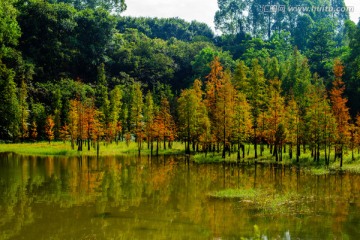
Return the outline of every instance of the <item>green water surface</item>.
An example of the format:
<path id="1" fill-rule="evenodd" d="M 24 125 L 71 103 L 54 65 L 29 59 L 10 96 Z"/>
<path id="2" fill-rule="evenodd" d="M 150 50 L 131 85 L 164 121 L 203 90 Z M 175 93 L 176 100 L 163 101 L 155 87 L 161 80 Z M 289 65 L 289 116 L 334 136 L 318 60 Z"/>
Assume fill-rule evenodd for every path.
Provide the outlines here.
<path id="1" fill-rule="evenodd" d="M 205 165 L 185 164 L 183 157 L 165 156 L 151 158 L 147 156 L 107 157 L 48 157 L 22 156 L 9 153 L 0 155 L 0 239 L 239 239 L 244 238 L 253 239 L 260 234 L 261 239 L 360 239 L 360 175 L 346 173 L 315 176 L 306 171 L 294 168 L 269 165 L 247 166 L 232 166 L 219 164 Z M 209 197 L 209 193 L 227 188 L 238 189 L 249 189 L 253 188 L 268 192 L 266 199 L 218 199 Z M 262 204 L 273 197 L 285 195 L 291 193 L 301 197 L 296 199 L 270 205 Z M 254 231 L 254 225 L 258 226 L 259 231 Z"/>

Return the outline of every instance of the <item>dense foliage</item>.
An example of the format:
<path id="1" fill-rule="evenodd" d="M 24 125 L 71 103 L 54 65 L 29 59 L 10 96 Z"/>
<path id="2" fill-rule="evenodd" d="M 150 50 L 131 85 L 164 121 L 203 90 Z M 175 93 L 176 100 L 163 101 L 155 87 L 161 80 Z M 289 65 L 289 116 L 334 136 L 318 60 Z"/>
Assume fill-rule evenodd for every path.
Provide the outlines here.
<path id="1" fill-rule="evenodd" d="M 348 20 L 348 12 L 320 12 L 282 11 L 272 12 L 261 10 L 262 1 L 246 1 L 230 0 L 218 1 L 219 9 L 215 17 L 216 27 L 223 32 L 217 37 L 207 25 L 195 21 L 188 23 L 178 18 L 160 19 L 123 17 L 119 15 L 126 8 L 125 1 L 78 1 L 0 0 L 0 116 L 0 139 L 7 141 L 71 140 L 72 146 L 82 150 L 85 140 L 88 148 L 100 141 L 136 141 L 140 151 L 146 141 L 148 148 L 155 146 L 171 147 L 171 141 L 180 140 L 187 143 L 186 151 L 222 151 L 225 158 L 227 152 L 244 150 L 243 144 L 250 142 L 260 146 L 260 154 L 255 150 L 255 157 L 262 153 L 264 144 L 269 144 L 275 157 L 281 158 L 281 149 L 287 144 L 291 155 L 300 156 L 300 145 L 307 146 L 311 149 L 316 160 L 320 159 L 320 151 L 326 150 L 324 158 L 327 163 L 331 145 L 342 156 L 343 149 L 353 149 L 360 144 L 359 94 L 360 63 L 359 58 L 360 26 Z M 307 1 L 306 6 L 329 5 L 344 7 L 343 0 L 333 1 Z M 285 5 L 287 10 L 301 3 L 295 1 L 273 1 L 274 5 Z"/>

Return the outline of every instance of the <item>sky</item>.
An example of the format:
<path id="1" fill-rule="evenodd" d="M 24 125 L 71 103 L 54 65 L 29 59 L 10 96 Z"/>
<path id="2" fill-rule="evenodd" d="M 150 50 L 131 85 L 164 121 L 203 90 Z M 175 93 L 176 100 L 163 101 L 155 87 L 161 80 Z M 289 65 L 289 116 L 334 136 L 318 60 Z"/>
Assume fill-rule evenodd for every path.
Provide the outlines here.
<path id="1" fill-rule="evenodd" d="M 148 17 L 156 17 L 161 18 L 178 17 L 190 22 L 190 21 L 195 20 L 206 23 L 214 30 L 214 25 L 213 21 L 216 10 L 218 9 L 217 4 L 217 0 L 148 0 L 126 0 L 127 10 L 122 14 L 123 16 Z M 345 0 L 346 6 L 352 6 L 355 8 L 355 12 L 350 13 L 350 17 L 353 21 L 357 23 L 360 16 L 360 0 Z"/>

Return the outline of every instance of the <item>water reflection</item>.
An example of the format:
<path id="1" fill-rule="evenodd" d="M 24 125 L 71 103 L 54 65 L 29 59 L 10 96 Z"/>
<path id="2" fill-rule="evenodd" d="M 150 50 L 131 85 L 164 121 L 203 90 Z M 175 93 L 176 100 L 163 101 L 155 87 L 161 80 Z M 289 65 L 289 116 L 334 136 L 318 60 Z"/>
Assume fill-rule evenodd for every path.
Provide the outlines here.
<path id="1" fill-rule="evenodd" d="M 148 156 L 126 157 L 45 157 L 21 156 L 13 154 L 1 154 L 0 159 L 0 234 L 0 239 L 167 239 L 209 239 L 216 238 L 229 239 L 250 238 L 254 236 L 254 225 L 259 226 L 259 231 L 264 238 L 295 239 L 356 238 L 360 236 L 360 225 L 359 176 L 350 174 L 313 176 L 296 168 L 286 168 L 276 165 L 238 166 L 222 165 L 186 165 L 184 159 L 164 155 L 154 159 Z M 218 200 L 207 197 L 209 192 L 226 188 L 259 188 L 275 194 L 286 194 L 292 191 L 305 197 L 303 201 L 293 203 L 282 212 L 269 212 L 254 205 L 235 200 Z"/>

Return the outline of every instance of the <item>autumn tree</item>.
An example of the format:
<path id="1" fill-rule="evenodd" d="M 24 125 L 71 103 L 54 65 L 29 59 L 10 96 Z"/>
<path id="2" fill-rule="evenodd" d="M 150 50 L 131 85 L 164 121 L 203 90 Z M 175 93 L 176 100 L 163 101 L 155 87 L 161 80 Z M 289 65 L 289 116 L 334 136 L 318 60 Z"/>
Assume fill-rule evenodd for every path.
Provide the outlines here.
<path id="1" fill-rule="evenodd" d="M 233 123 L 235 100 L 236 92 L 230 80 L 230 73 L 226 72 L 221 80 L 219 89 L 218 94 L 217 102 L 215 118 L 218 124 L 219 128 L 215 132 L 217 139 L 223 143 L 222 157 L 225 158 L 226 154 L 225 154 L 227 149 L 230 155 L 231 148 L 230 147 L 231 139 L 230 139 L 232 131 Z"/>
<path id="2" fill-rule="evenodd" d="M 53 116 L 51 115 L 49 115 L 46 120 L 45 130 L 46 136 L 49 142 L 49 145 L 54 138 L 54 129 L 53 129 L 55 124 L 54 123 Z"/>
<path id="3" fill-rule="evenodd" d="M 211 69 L 209 75 L 205 78 L 207 79 L 206 83 L 205 96 L 205 103 L 208 111 L 209 117 L 211 123 L 211 127 L 212 141 L 217 143 L 217 148 L 219 152 L 220 146 L 219 131 L 221 128 L 218 121 L 219 115 L 219 111 L 218 109 L 219 105 L 218 100 L 219 102 L 219 93 L 224 75 L 224 71 L 222 66 L 217 56 L 211 63 Z"/>
<path id="4" fill-rule="evenodd" d="M 70 100 L 70 107 L 68 115 L 68 129 L 70 137 L 71 144 L 71 148 L 74 149 L 76 140 L 78 135 L 78 124 L 79 120 L 78 115 L 78 105 L 81 103 L 77 100 Z"/>
<path id="5" fill-rule="evenodd" d="M 278 125 L 283 124 L 284 118 L 284 99 L 281 95 L 281 81 L 277 78 L 269 81 L 268 94 L 268 101 L 267 118 L 266 120 L 268 128 L 267 135 L 268 141 L 271 145 L 271 149 L 273 146 L 273 154 L 278 162 L 279 155 L 279 150 L 281 154 L 281 146 L 279 140 L 282 140 L 278 136 L 282 136 L 280 131 L 285 131 L 284 125 L 280 126 Z"/>
<path id="6" fill-rule="evenodd" d="M 36 141 L 36 140 L 38 136 L 37 126 L 36 121 L 33 121 L 31 124 L 30 132 L 31 132 L 30 136 L 32 141 Z"/>
<path id="7" fill-rule="evenodd" d="M 86 100 L 83 105 L 83 122 L 82 120 L 83 129 L 84 135 L 83 133 L 83 138 L 87 140 L 87 145 L 89 152 L 91 147 L 90 141 L 95 138 L 96 140 L 95 133 L 95 127 L 97 119 L 95 118 L 97 117 L 93 99 L 86 99 Z"/>
<path id="8" fill-rule="evenodd" d="M 174 141 L 176 134 L 176 128 L 175 123 L 172 116 L 170 112 L 170 106 L 169 102 L 167 98 L 162 98 L 161 101 L 159 111 L 160 123 L 161 121 L 163 126 L 162 131 L 163 148 L 166 149 L 166 140 L 168 140 L 168 144 L 170 148 L 171 146 L 172 141 Z"/>
<path id="9" fill-rule="evenodd" d="M 152 94 L 149 90 L 145 97 L 145 101 L 143 113 L 144 117 L 145 129 L 145 133 L 147 141 L 148 149 L 151 147 L 151 154 L 153 150 L 153 137 L 152 126 L 154 122 L 155 112 L 155 105 L 153 99 Z"/>
<path id="10" fill-rule="evenodd" d="M 349 137 L 349 122 L 350 118 L 349 111 L 348 107 L 346 106 L 347 100 L 343 95 L 345 89 L 345 85 L 342 79 L 343 74 L 344 74 L 343 70 L 344 68 L 340 60 L 335 60 L 333 71 L 335 77 L 333 82 L 333 86 L 330 92 L 330 96 L 332 107 L 333 113 L 336 120 L 337 126 L 337 149 L 336 154 L 340 154 L 340 167 L 342 167 L 343 159 L 343 149 Z"/>

